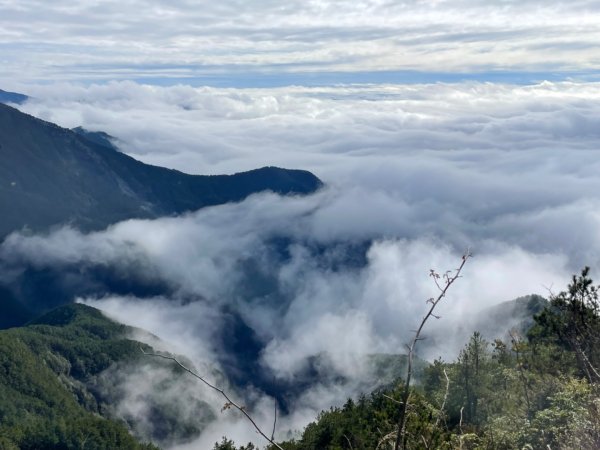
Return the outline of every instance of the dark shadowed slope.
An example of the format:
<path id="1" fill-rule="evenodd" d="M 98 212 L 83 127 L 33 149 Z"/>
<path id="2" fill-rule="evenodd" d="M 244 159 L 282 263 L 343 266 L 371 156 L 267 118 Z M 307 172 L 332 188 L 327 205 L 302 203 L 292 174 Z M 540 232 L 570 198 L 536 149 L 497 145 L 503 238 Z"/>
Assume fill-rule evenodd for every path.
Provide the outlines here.
<path id="1" fill-rule="evenodd" d="M 0 104 L 0 218 L 0 239 L 12 231 L 27 227 L 33 230 L 42 230 L 54 225 L 68 222 L 84 229 L 98 229 L 118 221 L 133 218 L 149 218 L 186 212 L 207 206 L 242 200 L 250 194 L 267 190 L 282 194 L 305 194 L 313 192 L 321 186 L 320 180 L 309 172 L 268 167 L 233 175 L 203 176 L 188 175 L 177 171 L 144 164 L 83 133 L 65 129 L 25 114 L 11 107 Z"/>
<path id="2" fill-rule="evenodd" d="M 118 147 L 112 142 L 117 139 L 112 136 L 106 133 L 101 131 L 97 132 L 90 131 L 80 126 L 70 130 L 80 135 L 90 141 L 97 144 L 119 151 Z"/>
<path id="3" fill-rule="evenodd" d="M 0 103 L 10 103 L 19 104 L 23 103 L 28 100 L 29 97 L 25 95 L 17 93 L 6 91 L 0 89 Z"/>

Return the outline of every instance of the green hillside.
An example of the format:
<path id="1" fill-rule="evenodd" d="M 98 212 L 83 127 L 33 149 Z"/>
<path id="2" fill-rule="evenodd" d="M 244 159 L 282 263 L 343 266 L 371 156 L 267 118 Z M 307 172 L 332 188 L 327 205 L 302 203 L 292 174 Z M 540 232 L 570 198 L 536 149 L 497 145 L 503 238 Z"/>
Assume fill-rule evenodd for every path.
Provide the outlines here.
<path id="1" fill-rule="evenodd" d="M 424 369 L 411 391 L 405 437 L 400 444 L 401 449 L 494 450 L 577 449 L 594 450 L 600 447 L 600 286 L 594 286 L 585 268 L 580 276 L 575 276 L 566 290 L 552 297 L 549 302 L 532 296 L 499 306 L 498 311 L 504 311 L 508 306 L 515 311 L 539 311 L 533 318 L 526 333 L 513 328 L 507 340 L 487 341 L 476 331 L 453 362 L 438 360 Z M 402 384 L 380 390 L 339 407 L 322 412 L 314 422 L 308 425 L 298 439 L 279 444 L 286 450 L 394 449 Z M 226 442 L 214 448 L 218 450 L 230 450 L 236 447 Z"/>
<path id="2" fill-rule="evenodd" d="M 166 370 L 176 370 L 159 360 L 150 360 L 140 352 L 140 346 L 149 347 L 127 338 L 133 329 L 109 320 L 92 307 L 76 304 L 59 308 L 24 327 L 0 331 L 0 449 L 150 449 L 158 447 L 142 443 L 132 435 L 132 431 L 138 435 L 149 434 L 146 430 L 136 430 L 136 422 L 115 419 L 110 396 L 119 394 L 118 386 L 102 386 L 103 374 L 116 365 L 121 369 L 129 368 L 134 372 L 139 364 L 159 366 Z M 191 425 L 178 417 L 178 411 L 164 407 L 165 411 L 157 420 L 167 424 L 175 423 L 176 427 L 155 431 L 183 440 L 197 436 L 203 421 Z M 160 442 L 162 436 L 144 436 Z M 202 417 L 204 405 L 200 404 L 198 417 Z"/>
<path id="3" fill-rule="evenodd" d="M 548 448 L 593 450 L 600 447 L 600 289 L 594 286 L 586 268 L 566 289 L 546 302 L 530 298 L 517 301 L 518 308 L 545 305 L 535 316 L 526 334 L 514 329 L 508 340 L 486 341 L 480 333 L 474 333 L 455 361 L 438 360 L 431 365 L 417 359 L 417 380 L 411 392 L 404 449 L 430 449 L 496 450 Z M 144 357 L 139 347 L 151 348 L 129 338 L 135 330 L 110 320 L 93 308 L 77 304 L 58 308 L 25 326 L 0 332 L 0 449 L 157 449 L 150 442 L 168 447 L 192 441 L 214 417 L 213 410 L 196 395 L 200 389 L 174 365 L 165 360 Z M 393 449 L 402 383 L 387 383 L 405 369 L 405 358 L 392 355 L 371 355 L 374 378 L 389 386 L 323 412 L 295 439 L 279 444 L 287 450 Z M 133 375 L 135 383 L 139 383 L 150 414 L 150 424 L 137 422 L 135 417 L 119 411 L 117 405 L 128 394 L 116 375 Z M 153 385 L 140 381 L 151 371 L 167 374 Z M 225 438 L 213 448 L 220 450 L 236 450 L 235 444 Z M 166 398 L 185 398 L 184 402 L 169 403 Z M 172 396 L 173 388 L 182 395 Z"/>

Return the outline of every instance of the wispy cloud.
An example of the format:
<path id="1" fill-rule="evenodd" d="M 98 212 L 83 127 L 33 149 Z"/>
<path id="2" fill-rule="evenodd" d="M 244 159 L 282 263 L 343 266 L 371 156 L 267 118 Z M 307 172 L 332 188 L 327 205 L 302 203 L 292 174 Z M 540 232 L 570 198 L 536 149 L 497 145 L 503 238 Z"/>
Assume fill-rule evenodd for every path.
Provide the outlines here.
<path id="1" fill-rule="evenodd" d="M 310 369 L 322 374 L 324 382 L 295 391 L 289 415 L 281 418 L 281 430 L 300 428 L 320 410 L 356 392 L 370 389 L 375 382 L 364 357 L 373 352 L 398 353 L 435 288 L 427 276 L 430 268 L 445 270 L 455 267 L 467 245 L 476 254 L 440 312 L 442 319 L 429 331 L 426 356 L 449 355 L 464 343 L 468 317 L 490 305 L 529 293 L 546 294 L 546 287 L 560 287 L 584 264 L 600 269 L 600 181 L 597 176 L 600 114 L 598 83 L 548 82 L 528 86 L 482 83 L 356 86 L 320 88 L 232 89 L 148 86 L 123 82 L 85 87 L 73 85 L 31 86 L 35 98 L 20 107 L 25 111 L 69 127 L 82 126 L 111 133 L 126 152 L 150 162 L 199 173 L 231 172 L 271 164 L 313 170 L 329 185 L 311 197 L 283 198 L 270 194 L 256 195 L 239 204 L 214 207 L 181 217 L 120 223 L 102 232 L 86 234 L 67 228 L 45 235 L 11 235 L 0 248 L 0 260 L 5 280 L 27 267 L 67 274 L 70 286 L 76 286 L 97 267 L 109 269 L 143 283 L 146 278 L 170 288 L 158 297 L 137 299 L 101 289 L 102 297 L 86 296 L 85 300 L 123 321 L 150 330 L 199 364 L 208 363 L 239 380 L 245 363 L 231 359 L 233 329 L 242 322 L 251 338 L 252 382 L 269 379 L 292 387 Z M 242 440 L 253 436 L 230 416 L 218 416 L 195 445 L 210 446 L 226 429 Z M 260 418 L 268 423 L 273 402 L 251 387 L 238 395 L 255 400 Z M 331 373 L 347 377 L 344 384 L 328 382 Z M 435 331 L 456 339 L 436 339 Z"/>
<path id="2" fill-rule="evenodd" d="M 592 82 L 600 72 L 600 7 L 596 1 L 404 1 L 233 1 L 221 2 L 106 0 L 80 2 L 0 0 L 0 87 L 25 91 L 35 97 L 22 110 L 68 127 L 80 126 L 111 133 L 124 151 L 147 162 L 195 173 L 223 173 L 273 165 L 313 170 L 329 187 L 307 198 L 282 198 L 267 194 L 254 196 L 237 205 L 226 205 L 175 218 L 120 223 L 104 231 L 86 235 L 68 228 L 37 236 L 14 234 L 0 248 L 4 281 L 30 266 L 80 276 L 70 268 L 108 267 L 139 280 L 154 279 L 170 287 L 166 295 L 142 299 L 110 293 L 81 299 L 128 323 L 148 329 L 197 363 L 231 372 L 229 331 L 235 317 L 250 329 L 256 344 L 255 366 L 272 379 L 293 384 L 317 358 L 316 370 L 346 376 L 346 383 L 315 383 L 296 392 L 289 414 L 281 418 L 281 431 L 298 429 L 322 409 L 374 384 L 364 357 L 373 352 L 398 353 L 433 289 L 427 271 L 453 268 L 468 245 L 476 255 L 440 312 L 443 318 L 434 329 L 456 338 L 439 340 L 431 333 L 426 356 L 448 355 L 462 344 L 465 318 L 490 305 L 532 292 L 545 293 L 545 286 L 560 286 L 584 264 L 600 269 L 600 191 L 598 150 L 600 139 L 600 84 Z M 233 416 L 220 415 L 192 446 L 208 447 L 225 432 L 241 441 L 254 436 Z M 262 422 L 269 421 L 273 402 L 251 386 L 238 394 L 250 400 Z M 144 406 L 131 399 L 120 406 L 143 420 Z M 137 386 L 142 391 L 161 373 L 154 373 Z M 178 82 L 233 88 L 194 88 Z M 107 80 L 139 80 L 165 87 Z M 261 89 L 238 89 L 234 87 L 267 86 Z"/>
<path id="3" fill-rule="evenodd" d="M 258 195 L 239 204 L 210 208 L 184 217 L 120 223 L 103 232 L 86 235 L 66 228 L 45 236 L 11 235 L 0 248 L 0 260 L 8 276 L 31 266 L 67 277 L 72 285 L 82 284 L 79 277 L 95 268 L 111 268 L 139 280 L 151 273 L 153 281 L 163 281 L 175 289 L 166 297 L 140 299 L 112 294 L 86 297 L 83 301 L 126 323 L 147 329 L 169 343 L 169 350 L 187 355 L 199 368 L 207 364 L 221 370 L 242 384 L 239 393 L 267 424 L 274 403 L 253 386 L 277 393 L 276 385 L 290 390 L 279 394 L 288 401 L 289 413 L 280 418 L 280 433 L 301 428 L 322 409 L 344 401 L 348 396 L 371 390 L 378 383 L 367 357 L 375 353 L 399 353 L 435 289 L 428 276 L 430 267 L 443 271 L 457 266 L 466 239 L 472 244 L 477 254 L 439 313 L 443 319 L 427 330 L 428 343 L 421 348 L 420 357 L 450 356 L 463 344 L 470 330 L 467 323 L 488 306 L 531 292 L 544 292 L 544 286 L 562 285 L 570 272 L 567 255 L 552 247 L 545 253 L 524 241 L 522 247 L 509 241 L 520 241 L 515 235 L 503 240 L 489 237 L 484 224 L 472 223 L 434 205 L 407 202 L 395 194 L 359 189 L 344 191 L 334 189 L 306 198 L 281 198 L 274 195 Z M 205 447 L 231 431 L 233 416 L 219 414 L 216 421 L 199 437 Z M 240 440 L 253 439 L 254 434 L 239 420 L 234 431 Z M 127 402 L 120 408 L 143 416 L 144 408 L 136 399 L 131 405 Z M 243 337 L 236 335 L 233 316 L 252 332 Z M 131 381 L 141 387 L 139 375 L 132 374 Z"/>
<path id="4" fill-rule="evenodd" d="M 423 72 L 537 71 L 542 72 L 599 70 L 600 61 L 596 43 L 600 37 L 600 10 L 594 1 L 531 1 L 491 3 L 480 1 L 420 1 L 390 2 L 374 0 L 364 1 L 289 1 L 285 3 L 265 1 L 228 2 L 199 4 L 185 1 L 102 1 L 81 3 L 3 0 L 0 4 L 0 41 L 3 56 L 0 77 L 8 82 L 55 79 L 119 79 L 204 77 L 213 74 L 232 75 L 244 83 L 245 73 L 366 72 L 413 70 Z"/>

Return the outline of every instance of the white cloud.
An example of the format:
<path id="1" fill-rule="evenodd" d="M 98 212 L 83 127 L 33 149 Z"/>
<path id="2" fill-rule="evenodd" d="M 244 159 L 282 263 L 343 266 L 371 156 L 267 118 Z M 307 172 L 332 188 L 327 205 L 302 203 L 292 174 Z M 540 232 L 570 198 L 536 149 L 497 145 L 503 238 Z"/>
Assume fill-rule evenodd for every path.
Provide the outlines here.
<path id="1" fill-rule="evenodd" d="M 427 71 L 528 70 L 548 71 L 597 69 L 600 62 L 596 44 L 600 36 L 600 12 L 595 1 L 530 1 L 493 3 L 481 1 L 321 1 L 230 1 L 221 3 L 155 0 L 103 1 L 74 4 L 63 0 L 54 2 L 5 0 L 0 3 L 0 41 L 4 55 L 0 78 L 10 83 L 52 79 L 92 79 L 200 77 L 217 73 L 242 79 L 250 79 L 244 72 L 293 72 L 409 70 Z"/>
<path id="2" fill-rule="evenodd" d="M 21 254 L 47 263 L 87 258 L 97 262 L 142 267 L 147 275 L 165 278 L 186 295 L 192 293 L 221 304 L 233 301 L 263 339 L 277 339 L 277 345 L 289 345 L 296 330 L 284 321 L 312 324 L 331 311 L 352 315 L 365 309 L 366 298 L 387 286 L 384 267 L 399 264 L 377 264 L 377 257 L 369 261 L 376 271 L 323 271 L 323 260 L 315 256 L 314 245 L 333 246 L 324 263 L 335 265 L 337 243 L 403 239 L 411 245 L 426 242 L 417 272 L 407 272 L 408 261 L 390 273 L 405 273 L 408 280 L 428 272 L 439 242 L 450 247 L 436 268 L 451 265 L 463 249 L 471 245 L 477 256 L 475 266 L 502 261 L 502 270 L 488 270 L 492 280 L 513 279 L 505 288 L 496 285 L 493 296 L 480 301 L 487 305 L 557 284 L 585 264 L 599 266 L 598 211 L 600 184 L 596 176 L 600 116 L 598 84 L 569 82 L 522 86 L 469 83 L 454 85 L 401 85 L 247 90 L 177 87 L 159 88 L 125 82 L 85 88 L 68 85 L 35 88 L 36 99 L 21 107 L 26 111 L 70 127 L 79 125 L 112 133 L 128 153 L 152 163 L 170 162 L 169 166 L 201 173 L 232 172 L 270 164 L 314 170 L 330 187 L 313 197 L 289 199 L 268 195 L 254 196 L 241 204 L 206 209 L 197 214 L 151 222 L 129 221 L 102 233 L 82 236 L 72 230 L 60 230 L 50 238 L 14 236 L 3 245 L 5 257 L 15 259 Z M 246 281 L 240 275 L 240 262 L 254 258 L 266 273 L 272 273 L 284 295 L 293 300 L 289 316 L 277 316 L 268 302 L 236 298 L 236 286 Z M 282 262 L 272 256 L 269 240 L 274 236 L 293 237 L 289 260 Z M 394 308 L 383 303 L 378 314 L 367 321 L 379 330 Z M 513 267 L 539 274 L 525 283 L 511 268 L 510 257 L 520 262 Z M 283 320 L 289 336 L 269 331 L 273 320 Z M 393 286 L 381 299 L 390 298 L 392 291 L 417 292 L 413 286 Z M 421 291 L 410 299 L 429 297 Z M 339 312 L 338 296 L 345 299 Z M 321 305 L 313 311 L 308 305 Z"/>
<path id="3" fill-rule="evenodd" d="M 598 83 L 545 83 L 529 86 L 468 83 L 458 84 L 364 86 L 329 88 L 292 88 L 248 90 L 176 87 L 160 88 L 124 82 L 84 88 L 66 84 L 32 88 L 32 94 L 38 98 L 23 107 L 25 111 L 68 127 L 81 125 L 106 131 L 121 140 L 125 151 L 146 161 L 197 173 L 231 172 L 269 164 L 302 166 L 328 178 L 338 178 L 343 171 L 336 169 L 341 163 L 345 169 L 355 160 L 361 172 L 370 173 L 396 161 L 412 165 L 411 170 L 439 163 L 438 171 L 447 171 L 445 161 L 451 161 L 451 171 L 471 170 L 484 158 L 489 161 L 480 176 L 487 177 L 485 171 L 501 172 L 504 178 L 528 176 L 528 184 L 538 185 L 536 174 L 541 171 L 564 177 L 582 177 L 581 184 L 586 182 L 597 163 L 594 153 L 599 135 L 600 112 L 597 103 L 600 91 Z M 578 157 L 564 159 L 565 148 Z"/>
<path id="4" fill-rule="evenodd" d="M 272 195 L 258 195 L 240 204 L 205 209 L 186 217 L 121 223 L 103 232 L 86 235 L 67 230 L 58 231 L 46 237 L 11 235 L 2 248 L 3 261 L 15 263 L 32 259 L 39 266 L 61 271 L 62 265 L 95 263 L 134 273 L 152 273 L 154 278 L 166 281 L 177 289 L 172 299 L 90 298 L 86 302 L 127 323 L 147 329 L 171 344 L 173 350 L 183 353 L 198 363 L 208 362 L 218 368 L 230 356 L 222 346 L 223 333 L 228 333 L 225 310 L 236 313 L 255 331 L 263 347 L 261 358 L 264 368 L 278 378 L 293 380 L 305 371 L 312 358 L 327 355 L 321 370 L 347 376 L 351 381 L 349 385 L 311 387 L 297 400 L 313 412 L 327 405 L 322 402 L 327 391 L 340 401 L 357 390 L 366 388 L 361 382 L 370 378 L 364 357 L 371 353 L 398 353 L 426 307 L 425 300 L 435 294 L 435 288 L 428 277 L 429 268 L 452 269 L 460 262 L 460 249 L 434 238 L 382 239 L 379 227 L 368 221 L 345 224 L 339 234 L 319 232 L 320 227 L 335 228 L 336 219 L 323 223 L 318 217 L 336 205 L 331 196 L 346 204 L 345 195 L 355 199 L 354 192 L 327 191 L 310 198 L 285 199 Z M 540 254 L 501 242 L 490 242 L 483 229 L 469 236 L 477 252 L 464 277 L 450 295 L 447 307 L 440 310 L 444 320 L 432 325 L 433 330 L 455 336 L 429 349 L 429 354 L 449 355 L 463 344 L 466 337 L 455 328 L 487 306 L 531 292 L 543 292 L 544 286 L 563 285 L 567 277 L 566 257 L 560 253 Z M 356 262 L 366 249 L 355 252 L 351 248 L 357 234 L 362 238 L 379 239 L 370 248 L 364 262 Z M 275 236 L 291 239 L 288 257 L 282 257 L 272 240 Z M 394 198 L 387 198 L 387 209 L 395 210 Z M 443 222 L 436 230 L 445 234 Z M 395 233 L 402 237 L 402 228 L 396 228 Z"/>
<path id="5" fill-rule="evenodd" d="M 474 235 L 495 239 L 542 253 L 560 250 L 577 266 L 595 261 L 596 223 L 596 208 L 599 190 L 597 149 L 600 136 L 599 83 L 546 83 L 530 86 L 467 83 L 455 85 L 402 85 L 242 90 L 184 87 L 157 88 L 124 82 L 86 88 L 64 85 L 35 88 L 36 99 L 21 107 L 25 111 L 69 127 L 82 125 L 93 130 L 104 130 L 117 137 L 124 151 L 145 161 L 194 173 L 217 173 L 241 171 L 270 164 L 311 170 L 335 189 L 319 197 L 328 207 L 317 210 L 310 226 L 311 235 L 323 240 L 338 237 L 351 239 L 370 238 L 373 234 L 413 238 L 432 234 L 457 245 L 467 245 Z"/>
<path id="6" fill-rule="evenodd" d="M 341 385 L 316 385 L 299 394 L 295 407 L 282 422 L 282 430 L 298 428 L 323 407 L 363 388 L 369 375 L 362 363 L 367 352 L 398 353 L 436 290 L 428 277 L 429 269 L 454 269 L 467 245 L 475 254 L 439 311 L 443 319 L 430 324 L 426 356 L 447 355 L 463 344 L 470 316 L 489 306 L 529 293 L 546 294 L 546 287 L 562 288 L 571 274 L 587 264 L 600 269 L 600 181 L 597 176 L 600 114 L 599 84 L 565 82 L 523 86 L 489 84 L 360 86 L 247 90 L 177 87 L 160 88 L 125 82 L 82 88 L 69 85 L 34 87 L 35 99 L 21 109 L 69 127 L 81 125 L 115 135 L 126 152 L 147 161 L 199 173 L 232 172 L 270 164 L 314 170 L 329 186 L 311 197 L 283 198 L 270 194 L 256 195 L 239 204 L 212 207 L 182 217 L 120 223 L 104 231 L 85 235 L 67 228 L 45 236 L 10 236 L 0 248 L 1 261 L 13 268 L 29 263 L 44 267 L 99 264 L 165 281 L 173 288 L 172 297 L 137 300 L 113 295 L 85 300 L 120 319 L 152 331 L 195 360 L 221 364 L 223 323 L 235 312 L 253 329 L 261 346 L 262 368 L 282 380 L 300 377 L 312 358 L 325 356 L 319 367 L 357 378 Z M 231 423 L 220 421 L 203 438 L 209 447 Z M 257 402 L 259 414 L 267 422 L 273 402 L 264 398 Z M 235 433 L 242 440 L 246 427 L 236 422 Z"/>

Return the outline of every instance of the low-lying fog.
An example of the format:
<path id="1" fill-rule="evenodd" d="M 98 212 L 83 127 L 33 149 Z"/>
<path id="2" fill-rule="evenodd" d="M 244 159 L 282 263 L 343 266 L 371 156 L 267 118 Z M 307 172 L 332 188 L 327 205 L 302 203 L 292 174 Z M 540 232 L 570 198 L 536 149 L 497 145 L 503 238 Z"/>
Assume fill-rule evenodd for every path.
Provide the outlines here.
<path id="1" fill-rule="evenodd" d="M 88 235 L 65 227 L 46 236 L 11 235 L 0 248 L 3 260 L 44 267 L 78 264 L 112 266 L 123 272 L 160 280 L 169 286 L 169 295 L 142 299 L 112 295 L 79 299 L 126 323 L 146 329 L 168 342 L 172 351 L 245 381 L 237 394 L 250 401 L 267 429 L 272 419 L 273 400 L 251 382 L 253 376 L 234 373 L 251 367 L 279 386 L 297 386 L 286 415 L 279 420 L 279 436 L 300 429 L 320 411 L 376 384 L 366 356 L 376 353 L 401 353 L 436 288 L 429 276 L 430 268 L 443 272 L 457 267 L 467 248 L 475 255 L 439 309 L 441 319 L 427 324 L 437 337 L 422 343 L 421 357 L 452 359 L 468 337 L 468 324 L 480 310 L 531 293 L 545 294 L 565 288 L 569 276 L 588 264 L 594 277 L 600 261 L 600 157 L 600 84 L 567 82 L 522 86 L 483 83 L 365 86 L 248 90 L 177 87 L 159 88 L 125 82 L 85 88 L 72 85 L 31 87 L 35 99 L 20 107 L 24 111 L 67 127 L 81 126 L 110 133 L 122 150 L 143 161 L 194 173 L 228 173 L 269 165 L 312 170 L 327 186 L 313 196 L 284 198 L 267 193 L 252 196 L 241 203 L 208 208 L 185 216 L 148 221 L 127 221 Z M 217 419 L 194 444 L 206 449 L 224 434 L 240 440 L 259 439 L 249 425 L 215 403 Z M 232 362 L 227 334 L 240 321 L 252 336 L 252 364 Z M 326 380 L 320 383 L 298 384 L 310 366 Z"/>

